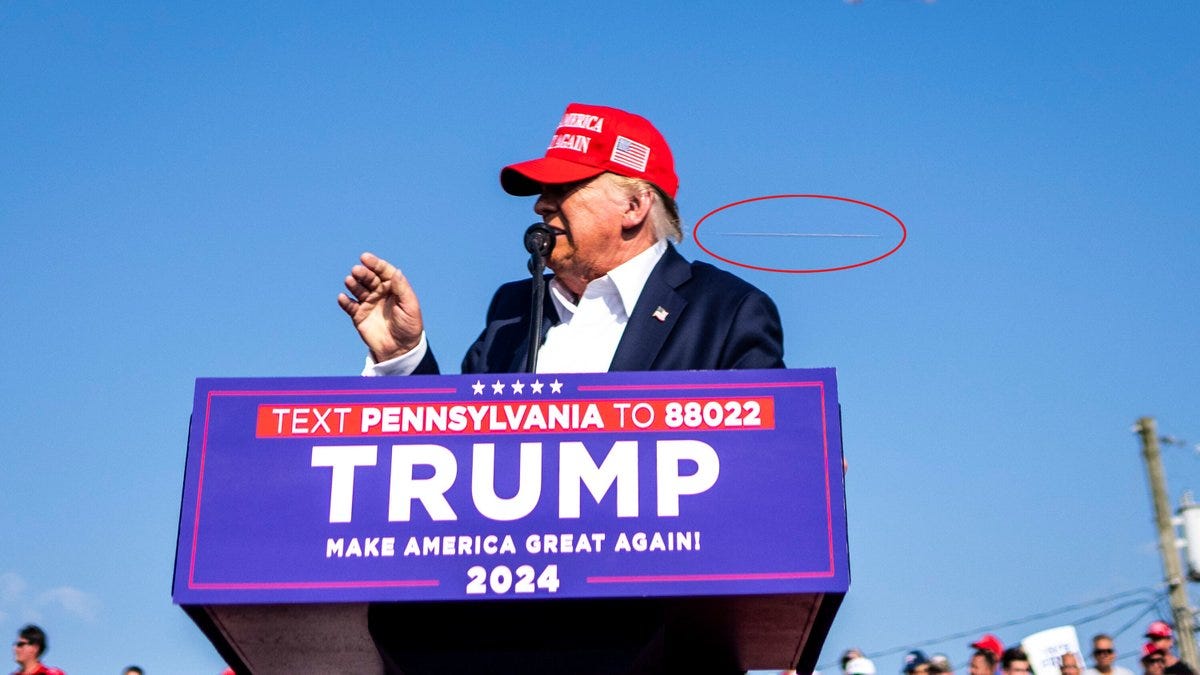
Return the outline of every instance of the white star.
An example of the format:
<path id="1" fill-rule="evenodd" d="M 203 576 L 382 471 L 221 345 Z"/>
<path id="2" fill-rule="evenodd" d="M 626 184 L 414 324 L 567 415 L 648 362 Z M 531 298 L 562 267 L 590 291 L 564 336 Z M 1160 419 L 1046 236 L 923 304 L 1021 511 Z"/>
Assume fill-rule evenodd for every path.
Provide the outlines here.
<path id="1" fill-rule="evenodd" d="M 534 379 L 536 380 L 530 385 L 531 393 L 536 394 L 541 394 L 544 386 L 538 379 Z"/>
<path id="2" fill-rule="evenodd" d="M 511 388 L 514 394 L 523 394 L 525 385 L 519 380 L 518 380 L 512 384 Z"/>
<path id="3" fill-rule="evenodd" d="M 502 394 L 504 391 L 505 385 L 498 380 L 493 384 L 491 386 L 493 394 Z"/>
<path id="4" fill-rule="evenodd" d="M 552 393 L 561 393 L 562 388 L 563 384 L 557 378 L 552 382 L 550 384 Z"/>
<path id="5" fill-rule="evenodd" d="M 473 390 L 473 395 L 479 395 L 483 394 L 485 386 L 479 379 L 473 384 L 471 386 Z"/>

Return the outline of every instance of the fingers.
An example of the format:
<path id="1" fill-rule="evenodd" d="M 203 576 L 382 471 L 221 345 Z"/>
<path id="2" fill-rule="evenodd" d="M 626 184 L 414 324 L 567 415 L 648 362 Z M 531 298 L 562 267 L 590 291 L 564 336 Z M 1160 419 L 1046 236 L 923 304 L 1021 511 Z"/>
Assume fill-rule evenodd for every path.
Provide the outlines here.
<path id="1" fill-rule="evenodd" d="M 349 316 L 357 321 L 357 316 L 363 304 L 372 305 L 381 300 L 388 291 L 388 284 L 376 270 L 388 274 L 390 265 L 370 252 L 361 254 L 360 260 L 363 264 L 353 266 L 349 274 L 342 280 L 347 292 L 339 294 L 337 299 L 339 307 Z"/>
<path id="2" fill-rule="evenodd" d="M 352 270 L 352 275 L 357 283 L 354 287 L 346 286 L 361 301 L 365 296 L 356 292 L 363 288 L 367 290 L 368 294 L 393 294 L 399 302 L 406 303 L 414 300 L 412 288 L 404 274 L 398 268 L 387 261 L 369 252 L 364 252 L 360 258 L 362 265 L 356 265 Z"/>
<path id="3" fill-rule="evenodd" d="M 346 280 L 347 289 L 361 299 L 360 289 L 365 289 L 368 293 L 386 291 L 388 284 L 393 281 L 400 282 L 392 287 L 400 291 L 402 286 L 407 285 L 406 279 L 399 269 L 387 261 L 366 251 L 360 258 L 361 264 L 354 266 Z"/>
<path id="4" fill-rule="evenodd" d="M 423 327 L 419 305 L 416 294 L 400 270 L 385 260 L 366 251 L 360 257 L 360 264 L 354 265 L 343 281 L 347 291 L 338 295 L 338 305 L 350 318 L 376 361 L 386 360 L 410 350 L 418 344 Z"/>
<path id="5" fill-rule="evenodd" d="M 364 302 L 370 300 L 373 294 L 377 294 L 384 288 L 384 284 L 374 275 L 364 268 L 356 265 L 351 274 L 344 278 L 345 288 L 352 297 L 359 302 Z"/>
<path id="6" fill-rule="evenodd" d="M 360 257 L 361 264 L 367 268 L 380 279 L 384 281 L 388 281 L 399 274 L 399 270 L 389 262 L 369 252 L 364 252 Z"/>
<path id="7" fill-rule="evenodd" d="M 391 296 L 400 304 L 414 300 L 412 290 L 406 279 L 399 269 L 387 261 L 369 252 L 364 252 L 360 257 L 360 264 L 354 265 L 343 281 L 347 292 L 338 296 L 338 305 L 353 318 L 362 310 L 365 304 L 367 312 Z"/>

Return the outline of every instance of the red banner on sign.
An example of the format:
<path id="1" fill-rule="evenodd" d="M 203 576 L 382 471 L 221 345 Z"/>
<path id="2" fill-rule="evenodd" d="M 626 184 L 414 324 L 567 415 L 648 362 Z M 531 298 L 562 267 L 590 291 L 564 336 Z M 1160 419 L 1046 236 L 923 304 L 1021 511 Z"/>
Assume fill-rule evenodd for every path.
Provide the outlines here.
<path id="1" fill-rule="evenodd" d="M 539 401 L 526 403 L 507 402 L 328 404 L 262 404 L 257 409 L 256 436 L 261 438 L 402 436 L 407 435 L 554 432 L 586 432 L 700 430 L 771 430 L 775 428 L 774 398 L 770 396 L 710 397 L 660 399 Z"/>

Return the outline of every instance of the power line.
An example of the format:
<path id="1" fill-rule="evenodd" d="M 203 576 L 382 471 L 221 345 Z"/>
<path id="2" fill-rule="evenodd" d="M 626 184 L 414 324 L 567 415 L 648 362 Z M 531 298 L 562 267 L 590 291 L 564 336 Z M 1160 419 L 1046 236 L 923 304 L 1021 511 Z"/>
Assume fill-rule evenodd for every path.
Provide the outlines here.
<path id="1" fill-rule="evenodd" d="M 1143 619 L 1148 614 L 1153 610 L 1160 610 L 1161 603 L 1166 598 L 1166 594 L 1160 594 L 1158 598 L 1147 607 L 1144 611 L 1140 613 L 1118 629 L 1113 636 L 1119 636 Z M 1128 655 L 1133 657 L 1137 653 Z"/>
<path id="2" fill-rule="evenodd" d="M 1142 606 L 1146 608 L 1134 618 L 1134 623 L 1153 610 L 1157 608 L 1158 600 L 1141 600 L 1123 603 L 1112 608 L 1091 616 L 1072 621 L 1072 625 L 1082 625 L 1090 623 L 1106 617 L 1128 608 Z"/>

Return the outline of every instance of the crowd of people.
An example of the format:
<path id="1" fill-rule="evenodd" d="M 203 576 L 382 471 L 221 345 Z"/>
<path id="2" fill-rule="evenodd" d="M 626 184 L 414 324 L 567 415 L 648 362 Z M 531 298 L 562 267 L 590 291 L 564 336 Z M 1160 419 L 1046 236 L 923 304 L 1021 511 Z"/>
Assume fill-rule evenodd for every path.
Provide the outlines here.
<path id="1" fill-rule="evenodd" d="M 968 645 L 973 651 L 966 665 L 967 675 L 1033 675 L 1030 658 L 1019 644 L 1005 648 L 998 636 L 988 633 Z M 1192 669 L 1175 654 L 1174 631 L 1165 621 L 1154 621 L 1148 627 L 1144 636 L 1147 640 L 1140 650 L 1141 675 L 1197 675 Z M 1078 654 L 1067 650 L 1058 657 L 1058 670 L 1064 675 L 1111 675 L 1134 675 L 1133 671 L 1116 664 L 1117 654 L 1112 636 L 1102 633 L 1092 637 L 1092 665 L 1085 670 Z M 48 643 L 45 631 L 37 625 L 30 624 L 21 628 L 13 645 L 14 659 L 19 668 L 11 675 L 65 675 L 62 670 L 43 664 L 41 660 L 47 649 Z M 900 671 L 901 675 L 955 675 L 955 666 L 946 654 L 936 653 L 928 656 L 920 650 L 912 650 L 904 655 Z M 842 675 L 879 675 L 875 663 L 858 648 L 849 648 L 841 655 L 840 663 Z M 142 668 L 131 665 L 122 670 L 122 675 L 145 675 Z"/>
<path id="2" fill-rule="evenodd" d="M 970 643 L 971 655 L 964 665 L 968 675 L 1031 675 L 1034 671 L 1029 657 L 1019 644 L 1005 648 L 999 637 L 989 633 Z M 1162 621 L 1154 621 L 1148 627 L 1144 636 L 1146 640 L 1139 651 L 1141 675 L 1197 675 L 1175 652 L 1174 634 L 1170 625 Z M 1081 655 L 1070 650 L 1058 656 L 1058 669 L 1062 675 L 1133 675 L 1131 670 L 1116 664 L 1117 654 L 1112 636 L 1102 633 L 1091 638 L 1092 665 L 1086 668 Z M 946 654 L 927 655 L 918 649 L 904 654 L 900 670 L 901 675 L 955 675 L 955 666 Z M 876 664 L 861 650 L 852 647 L 843 653 L 840 662 L 843 675 L 877 675 Z"/>

